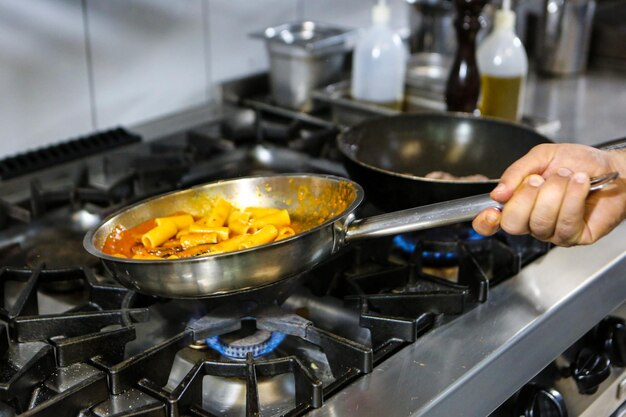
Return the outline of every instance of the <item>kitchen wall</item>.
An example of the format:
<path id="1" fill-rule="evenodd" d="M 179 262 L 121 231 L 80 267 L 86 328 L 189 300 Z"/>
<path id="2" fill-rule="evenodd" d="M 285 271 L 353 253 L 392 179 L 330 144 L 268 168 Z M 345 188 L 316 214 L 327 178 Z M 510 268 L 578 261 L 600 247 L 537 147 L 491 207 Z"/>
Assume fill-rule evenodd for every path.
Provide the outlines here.
<path id="1" fill-rule="evenodd" d="M 300 19 L 311 19 L 355 28 L 369 25 L 371 0 L 41 0 L 5 0 L 0 3 L 0 158 L 93 131 L 119 125 L 130 126 L 193 108 L 204 107 L 218 99 L 217 86 L 224 81 L 267 69 L 267 60 L 262 42 L 247 37 L 250 32 L 267 26 Z M 407 17 L 404 0 L 391 0 L 394 28 L 407 27 Z"/>

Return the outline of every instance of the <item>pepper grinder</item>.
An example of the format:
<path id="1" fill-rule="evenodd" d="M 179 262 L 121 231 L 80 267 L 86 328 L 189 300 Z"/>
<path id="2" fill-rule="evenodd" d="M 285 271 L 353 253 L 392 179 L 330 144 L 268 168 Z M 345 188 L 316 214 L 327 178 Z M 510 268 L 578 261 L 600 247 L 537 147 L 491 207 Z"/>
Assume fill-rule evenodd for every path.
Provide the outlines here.
<path id="1" fill-rule="evenodd" d="M 477 103 L 480 92 L 480 78 L 476 58 L 476 36 L 481 27 L 480 14 L 488 0 L 455 0 L 457 15 L 454 22 L 457 34 L 457 50 L 454 62 L 451 68 L 445 91 L 447 110 L 473 113 L 477 108 Z"/>

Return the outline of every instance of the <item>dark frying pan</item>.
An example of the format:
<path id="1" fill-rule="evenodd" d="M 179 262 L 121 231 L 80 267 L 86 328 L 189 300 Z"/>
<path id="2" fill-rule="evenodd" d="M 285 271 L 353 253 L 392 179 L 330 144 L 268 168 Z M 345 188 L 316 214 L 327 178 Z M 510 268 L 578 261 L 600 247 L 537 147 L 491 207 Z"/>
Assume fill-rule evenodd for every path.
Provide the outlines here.
<path id="1" fill-rule="evenodd" d="M 391 211 L 430 204 L 489 192 L 493 189 L 503 171 L 511 164 L 529 151 L 534 146 L 552 141 L 528 128 L 499 120 L 474 117 L 470 115 L 447 113 L 421 113 L 372 119 L 346 130 L 338 136 L 338 147 L 346 158 L 346 167 L 352 178 L 363 186 L 369 199 L 377 206 L 386 211 Z M 483 181 L 455 181 L 424 178 L 426 174 L 433 171 L 444 171 L 456 176 L 481 174 L 490 179 Z"/>

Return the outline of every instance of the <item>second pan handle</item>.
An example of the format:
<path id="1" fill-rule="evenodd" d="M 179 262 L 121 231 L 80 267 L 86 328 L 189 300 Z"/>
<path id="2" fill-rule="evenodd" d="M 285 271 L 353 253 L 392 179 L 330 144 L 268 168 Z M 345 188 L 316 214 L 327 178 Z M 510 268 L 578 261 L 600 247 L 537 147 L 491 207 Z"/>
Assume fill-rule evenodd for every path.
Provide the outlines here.
<path id="1" fill-rule="evenodd" d="M 349 222 L 345 228 L 345 242 L 361 239 L 379 237 L 416 231 L 449 225 L 472 220 L 483 210 L 489 208 L 501 209 L 503 205 L 493 199 L 487 194 L 483 194 L 429 205 L 356 220 Z M 590 179 L 590 191 L 596 191 L 606 186 L 615 180 L 618 176 L 618 172 L 612 172 Z"/>

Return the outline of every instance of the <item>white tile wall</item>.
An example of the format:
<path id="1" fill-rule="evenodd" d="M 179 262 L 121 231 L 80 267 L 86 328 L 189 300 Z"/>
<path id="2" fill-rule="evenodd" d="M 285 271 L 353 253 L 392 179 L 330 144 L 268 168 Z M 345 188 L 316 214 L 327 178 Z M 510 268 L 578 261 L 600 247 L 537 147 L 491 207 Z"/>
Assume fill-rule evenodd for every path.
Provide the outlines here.
<path id="1" fill-rule="evenodd" d="M 220 82 L 267 69 L 268 64 L 263 42 L 249 37 L 250 33 L 266 27 L 296 20 L 300 0 L 209 0 L 208 24 L 210 41 L 210 64 L 213 82 Z"/>
<path id="2" fill-rule="evenodd" d="M 364 28 L 371 25 L 371 11 L 372 7 L 376 2 L 373 0 L 303 0 L 303 18 L 332 24 L 341 25 L 351 28 Z M 399 30 L 408 27 L 408 6 L 405 0 L 388 0 L 391 11 L 391 25 L 394 29 Z"/>
<path id="3" fill-rule="evenodd" d="M 251 32 L 268 26 L 306 18 L 354 28 L 369 26 L 372 0 L 36 0 L 5 0 L 0 3 L 0 141 L 0 157 L 92 131 L 118 125 L 133 125 L 206 103 L 215 98 L 211 93 L 220 82 L 264 70 L 268 67 L 263 41 L 248 38 Z M 394 28 L 406 27 L 407 15 L 404 0 L 390 0 Z"/>
<path id="4" fill-rule="evenodd" d="M 203 22 L 203 0 L 87 0 L 87 18 L 92 59 L 97 127 L 102 128 L 121 124 L 128 125 L 155 118 L 189 107 L 200 105 L 207 101 L 208 74 L 206 65 Z"/>
<path id="5" fill-rule="evenodd" d="M 0 3 L 0 157 L 21 151 L 93 129 L 90 113 L 87 64 L 84 43 L 83 21 L 80 0 L 51 1 L 47 0 L 5 0 Z"/>

